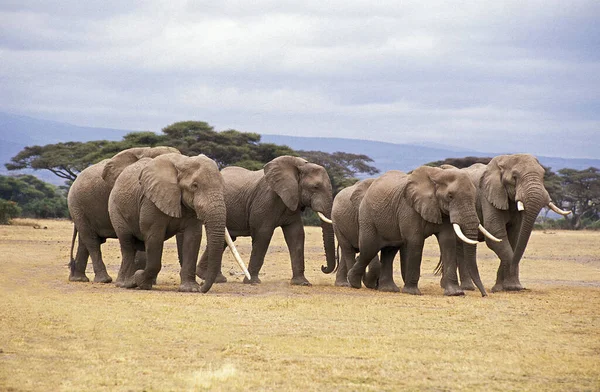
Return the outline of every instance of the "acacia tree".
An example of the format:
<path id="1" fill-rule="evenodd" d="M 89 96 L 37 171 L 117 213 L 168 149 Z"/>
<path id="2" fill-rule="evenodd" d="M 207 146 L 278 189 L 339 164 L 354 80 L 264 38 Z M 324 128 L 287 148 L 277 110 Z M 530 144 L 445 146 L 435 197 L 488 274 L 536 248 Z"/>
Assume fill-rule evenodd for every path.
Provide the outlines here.
<path id="1" fill-rule="evenodd" d="M 572 212 L 572 217 L 565 217 L 569 223 L 570 227 L 576 230 L 582 228 L 582 220 L 587 219 L 593 221 L 600 219 L 600 172 L 596 167 L 592 167 L 582 170 L 569 169 L 567 168 L 559 170 L 564 190 L 562 202 L 568 205 Z"/>

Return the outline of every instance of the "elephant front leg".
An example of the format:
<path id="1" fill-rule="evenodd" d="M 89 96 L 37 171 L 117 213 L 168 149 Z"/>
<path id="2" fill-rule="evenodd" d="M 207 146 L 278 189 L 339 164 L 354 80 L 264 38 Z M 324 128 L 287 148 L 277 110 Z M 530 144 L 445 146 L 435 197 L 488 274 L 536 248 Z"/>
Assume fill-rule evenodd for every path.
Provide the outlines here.
<path id="1" fill-rule="evenodd" d="M 490 291 L 495 292 L 506 290 L 509 290 L 509 285 L 514 283 L 515 290 L 522 286 L 517 282 L 510 282 L 509 278 L 510 276 L 510 268 L 513 256 L 513 251 L 508 240 L 506 235 L 502 236 L 497 236 L 493 233 L 491 233 L 502 240 L 501 242 L 494 242 L 486 238 L 486 243 L 489 248 L 496 253 L 496 254 L 500 259 L 500 264 L 498 268 L 496 282 Z"/>
<path id="2" fill-rule="evenodd" d="M 424 243 L 424 239 L 408 241 L 405 247 L 407 255 L 406 256 L 406 263 L 405 284 L 401 292 L 415 295 L 422 295 L 418 287 L 418 283 L 420 278 L 420 270 Z"/>
<path id="3" fill-rule="evenodd" d="M 347 274 L 349 270 L 353 265 L 355 261 L 356 254 L 353 248 L 348 243 L 345 239 L 338 237 L 338 244 L 340 251 L 339 257 L 340 257 L 338 268 L 336 275 L 335 286 L 342 287 L 348 287 L 350 286 L 347 279 Z"/>
<path id="4" fill-rule="evenodd" d="M 393 277 L 393 263 L 395 256 L 398 251 L 398 248 L 386 247 L 381 250 L 381 272 L 379 280 L 378 291 L 395 292 L 400 292 L 399 287 L 395 283 Z"/>
<path id="5" fill-rule="evenodd" d="M 164 241 L 164 231 L 159 235 L 150 235 L 145 239 L 146 261 L 146 265 L 145 269 L 136 271 L 133 278 L 136 286 L 144 290 L 150 290 L 156 280 L 157 276 L 160 271 L 162 266 L 161 263 Z"/>
<path id="6" fill-rule="evenodd" d="M 300 216 L 296 221 L 291 224 L 282 227 L 285 240 L 289 250 L 293 275 L 291 280 L 291 284 L 294 285 L 311 286 L 311 283 L 306 279 L 305 274 L 304 244 L 305 238 L 304 228 Z"/>
<path id="7" fill-rule="evenodd" d="M 115 283 L 117 287 L 132 288 L 136 287 L 136 282 L 132 279 L 137 267 L 135 261 L 136 253 L 136 248 L 135 239 L 131 236 L 127 235 L 123 235 L 119 237 L 122 260 L 118 275 Z"/>
<path id="8" fill-rule="evenodd" d="M 248 272 L 250 273 L 251 279 L 245 277 L 243 282 L 251 284 L 260 284 L 259 273 L 263 265 L 265 256 L 275 228 L 262 228 L 262 230 L 254 232 L 252 235 L 252 248 L 250 258 L 248 265 Z"/>
<path id="9" fill-rule="evenodd" d="M 201 287 L 196 280 L 196 262 L 199 251 L 202 234 L 201 226 L 199 224 L 198 227 L 188 227 L 181 236 L 180 234 L 177 239 L 181 241 L 181 249 L 182 247 L 180 278 L 181 280 L 179 291 L 186 292 L 201 292 Z"/>
<path id="10" fill-rule="evenodd" d="M 441 260 L 443 271 L 443 277 L 442 281 L 444 290 L 444 295 L 449 296 L 455 296 L 464 295 L 464 291 L 458 286 L 457 265 L 457 255 L 456 238 L 454 232 L 450 229 L 448 230 L 442 230 L 440 233 L 436 234 L 440 248 Z"/>
<path id="11" fill-rule="evenodd" d="M 475 286 L 471 277 L 467 263 L 464 256 L 464 249 L 463 242 L 459 240 L 456 240 L 456 261 L 458 268 L 458 272 L 460 280 L 460 287 L 462 290 L 475 291 Z"/>

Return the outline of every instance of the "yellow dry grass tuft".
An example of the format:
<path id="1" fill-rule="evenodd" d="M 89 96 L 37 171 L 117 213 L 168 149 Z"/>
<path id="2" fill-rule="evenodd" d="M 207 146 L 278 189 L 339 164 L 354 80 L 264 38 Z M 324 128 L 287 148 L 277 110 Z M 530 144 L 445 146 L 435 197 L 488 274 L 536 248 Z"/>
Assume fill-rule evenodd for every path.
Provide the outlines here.
<path id="1" fill-rule="evenodd" d="M 358 390 L 362 391 L 411 390 L 453 391 L 470 390 L 590 390 L 600 388 L 600 232 L 534 232 L 521 267 L 522 282 L 529 290 L 519 293 L 498 293 L 482 299 L 475 291 L 458 298 L 445 298 L 432 271 L 439 258 L 435 239 L 428 240 L 424 254 L 420 297 L 333 287 L 334 277 L 319 272 L 324 260 L 319 229 L 307 228 L 306 274 L 313 287 L 290 287 L 291 268 L 281 232 L 277 231 L 264 265 L 261 286 L 246 286 L 230 253 L 225 253 L 223 270 L 231 282 L 215 286 L 207 295 L 178 293 L 178 269 L 174 240 L 166 243 L 163 266 L 157 287 L 151 292 L 119 289 L 112 285 L 67 282 L 67 268 L 72 226 L 66 221 L 38 221 L 48 230 L 35 230 L 30 226 L 0 226 L 0 390 L 104 390 L 108 391 L 221 390 Z M 478 250 L 482 277 L 488 289 L 493 284 L 498 263 L 494 254 L 481 245 Z M 120 257 L 117 240 L 109 240 L 102 249 L 110 274 L 116 278 Z M 242 237 L 237 241 L 242 258 L 249 259 L 250 240 Z M 88 265 L 88 277 L 93 278 L 92 265 Z"/>

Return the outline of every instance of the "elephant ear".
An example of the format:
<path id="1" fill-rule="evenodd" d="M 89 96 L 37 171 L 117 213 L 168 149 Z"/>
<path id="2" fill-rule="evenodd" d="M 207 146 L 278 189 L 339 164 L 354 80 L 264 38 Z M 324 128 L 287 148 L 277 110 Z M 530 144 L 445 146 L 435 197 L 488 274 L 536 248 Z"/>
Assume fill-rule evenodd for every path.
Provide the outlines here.
<path id="1" fill-rule="evenodd" d="M 300 167 L 308 162 L 301 158 L 290 156 L 282 156 L 272 160 L 264 166 L 264 171 L 266 180 L 269 186 L 283 201 L 288 209 L 295 211 L 298 207 L 300 195 L 299 183 L 300 177 L 299 167 Z"/>
<path id="2" fill-rule="evenodd" d="M 117 178 L 125 168 L 143 158 L 154 158 L 169 153 L 181 153 L 176 148 L 163 146 L 157 147 L 147 147 L 131 148 L 118 153 L 105 164 L 102 175 L 103 180 L 112 188 L 114 185 Z"/>
<path id="3" fill-rule="evenodd" d="M 409 174 L 405 192 L 407 199 L 411 205 L 426 221 L 438 224 L 442 224 L 442 215 L 438 201 L 435 193 L 436 187 L 434 179 L 437 172 L 444 169 L 422 166 L 412 171 L 413 172 Z"/>
<path id="4" fill-rule="evenodd" d="M 503 162 L 502 156 L 494 157 L 487 166 L 482 176 L 480 185 L 485 198 L 495 207 L 502 210 L 507 210 L 509 207 L 509 203 L 508 194 L 502 182 Z"/>
<path id="5" fill-rule="evenodd" d="M 178 172 L 175 165 L 167 154 L 156 158 L 149 162 L 141 172 L 139 179 L 143 194 L 155 204 L 157 208 L 167 215 L 179 219 L 182 215 L 181 200 L 182 196 L 178 181 Z"/>

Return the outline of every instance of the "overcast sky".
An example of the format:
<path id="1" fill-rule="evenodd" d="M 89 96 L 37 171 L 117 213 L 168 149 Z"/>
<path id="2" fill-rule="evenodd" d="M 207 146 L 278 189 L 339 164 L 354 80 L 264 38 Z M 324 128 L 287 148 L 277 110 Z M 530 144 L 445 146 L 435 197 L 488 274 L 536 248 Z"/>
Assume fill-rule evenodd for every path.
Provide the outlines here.
<path id="1" fill-rule="evenodd" d="M 157 131 L 171 123 L 184 120 L 205 120 L 220 130 L 229 128 L 259 133 L 357 138 L 401 143 L 446 144 L 487 152 L 529 152 L 540 155 L 599 158 L 600 154 L 600 1 L 418 1 L 414 0 L 376 1 L 277 0 L 227 1 L 126 1 L 122 0 L 84 1 L 4 0 L 0 2 L 0 111 L 90 126 Z"/>

